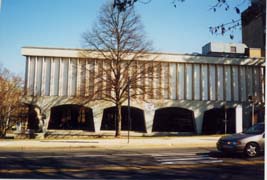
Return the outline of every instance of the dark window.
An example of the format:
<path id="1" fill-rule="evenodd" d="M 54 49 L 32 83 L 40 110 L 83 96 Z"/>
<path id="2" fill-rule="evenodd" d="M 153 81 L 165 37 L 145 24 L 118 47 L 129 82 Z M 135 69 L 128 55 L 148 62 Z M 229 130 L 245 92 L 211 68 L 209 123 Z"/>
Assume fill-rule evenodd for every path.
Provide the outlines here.
<path id="1" fill-rule="evenodd" d="M 176 107 L 170 107 L 168 108 L 164 108 L 156 110 L 153 123 L 152 131 L 155 132 L 195 132 L 195 120 L 193 111 L 187 109 Z"/>
<path id="2" fill-rule="evenodd" d="M 134 107 L 130 107 L 131 121 L 131 128 L 130 126 L 131 131 L 144 132 L 146 132 L 146 128 L 144 115 L 144 111 L 140 109 Z M 105 108 L 104 111 L 101 126 L 101 130 L 115 130 L 116 111 L 116 107 Z M 123 105 L 121 110 L 122 112 L 122 130 L 127 130 L 129 129 L 128 120 L 128 107 Z"/>
<path id="3" fill-rule="evenodd" d="M 92 109 L 78 105 L 60 105 L 62 106 L 58 106 L 51 108 L 51 114 L 48 129 L 53 129 L 72 130 L 82 130 L 95 131 L 93 119 Z"/>
<path id="4" fill-rule="evenodd" d="M 225 122 L 224 120 L 226 116 L 227 120 L 227 133 L 235 133 L 235 108 L 229 108 L 225 111 L 223 107 L 221 108 L 214 108 L 210 110 L 206 111 L 205 111 L 203 120 L 202 133 L 205 134 L 221 134 L 225 133 Z"/>

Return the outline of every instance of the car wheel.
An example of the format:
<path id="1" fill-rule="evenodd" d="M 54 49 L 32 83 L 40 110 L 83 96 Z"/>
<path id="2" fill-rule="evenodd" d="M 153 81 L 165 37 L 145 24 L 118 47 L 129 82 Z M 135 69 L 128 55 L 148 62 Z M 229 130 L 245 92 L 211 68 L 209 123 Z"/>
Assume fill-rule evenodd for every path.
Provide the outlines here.
<path id="1" fill-rule="evenodd" d="M 254 157 L 258 155 L 259 150 L 259 146 L 255 143 L 248 143 L 245 148 L 244 151 L 245 155 L 249 157 Z"/>

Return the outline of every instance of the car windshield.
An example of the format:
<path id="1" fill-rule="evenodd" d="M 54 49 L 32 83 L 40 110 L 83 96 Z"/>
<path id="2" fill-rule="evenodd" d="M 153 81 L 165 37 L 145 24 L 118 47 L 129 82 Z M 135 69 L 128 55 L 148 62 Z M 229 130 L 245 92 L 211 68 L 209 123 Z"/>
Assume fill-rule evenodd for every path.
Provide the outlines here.
<path id="1" fill-rule="evenodd" d="M 262 122 L 261 124 L 257 124 L 251 127 L 245 131 L 243 132 L 246 134 L 259 134 L 263 133 L 265 128 L 264 129 L 264 125 Z"/>

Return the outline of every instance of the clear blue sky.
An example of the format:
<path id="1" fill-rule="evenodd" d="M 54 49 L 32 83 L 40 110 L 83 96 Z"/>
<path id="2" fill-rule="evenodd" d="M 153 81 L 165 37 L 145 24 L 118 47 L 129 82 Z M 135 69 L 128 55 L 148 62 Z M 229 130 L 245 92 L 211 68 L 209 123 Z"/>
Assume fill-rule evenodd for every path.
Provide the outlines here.
<path id="1" fill-rule="evenodd" d="M 97 19 L 101 5 L 109 0 L 2 0 L 2 5 L 0 13 L 0 64 L 14 72 L 24 76 L 25 60 L 20 51 L 21 47 L 26 46 L 53 47 L 76 48 L 82 48 L 82 42 L 81 34 L 90 29 L 92 25 Z M 177 3 L 177 8 L 172 7 L 172 0 L 152 0 L 150 3 L 145 5 L 140 3 L 136 4 L 136 8 L 142 19 L 148 39 L 153 41 L 154 50 L 163 52 L 186 53 L 201 52 L 201 47 L 208 42 L 241 42 L 241 30 L 236 30 L 234 40 L 230 40 L 229 36 L 212 36 L 209 32 L 208 27 L 214 25 L 218 25 L 235 19 L 240 18 L 232 8 L 227 13 L 222 9 L 215 13 L 208 8 L 218 0 L 187 0 L 183 3 Z M 244 10 L 249 4 L 245 3 L 239 9 Z M 228 0 L 231 2 L 240 2 L 243 0 Z"/>

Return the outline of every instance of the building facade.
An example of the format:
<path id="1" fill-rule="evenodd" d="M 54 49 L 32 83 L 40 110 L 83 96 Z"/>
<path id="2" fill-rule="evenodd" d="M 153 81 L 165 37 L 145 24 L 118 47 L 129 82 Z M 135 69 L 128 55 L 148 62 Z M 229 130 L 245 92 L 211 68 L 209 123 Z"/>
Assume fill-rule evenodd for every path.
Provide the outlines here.
<path id="1" fill-rule="evenodd" d="M 230 57 L 215 57 L 200 55 L 193 55 L 158 53 L 151 53 L 150 56 L 156 56 L 155 61 L 159 62 L 161 68 L 152 70 L 161 73 L 161 78 L 155 81 L 143 80 L 151 83 L 151 87 L 158 89 L 149 96 L 145 95 L 136 99 L 131 99 L 131 127 L 127 118 L 127 101 L 122 108 L 122 130 L 126 130 L 130 127 L 131 131 L 139 132 L 148 135 L 162 133 L 174 134 L 187 133 L 203 134 L 222 133 L 225 128 L 227 132 L 240 132 L 251 124 L 251 108 L 248 102 L 248 96 L 256 96 L 259 103 L 264 103 L 264 87 L 265 58 L 252 59 L 243 57 L 234 58 Z M 95 86 L 94 78 L 97 73 L 101 73 L 99 67 L 105 61 L 96 55 L 81 57 L 82 49 L 45 48 L 30 47 L 24 47 L 21 52 L 26 58 L 25 84 L 26 102 L 39 108 L 43 118 L 38 120 L 44 133 L 74 130 L 95 134 L 101 134 L 115 130 L 115 123 L 114 104 L 101 100 L 87 101 L 90 94 L 94 92 Z M 91 70 L 85 72 L 85 68 Z"/>
<path id="2" fill-rule="evenodd" d="M 252 0 L 251 2 L 251 6 L 246 9 L 241 15 L 242 27 L 242 42 L 246 44 L 249 48 L 255 48 L 260 49 L 261 53 L 260 51 L 261 56 L 265 56 L 266 42 L 266 1 L 264 0 Z"/>

